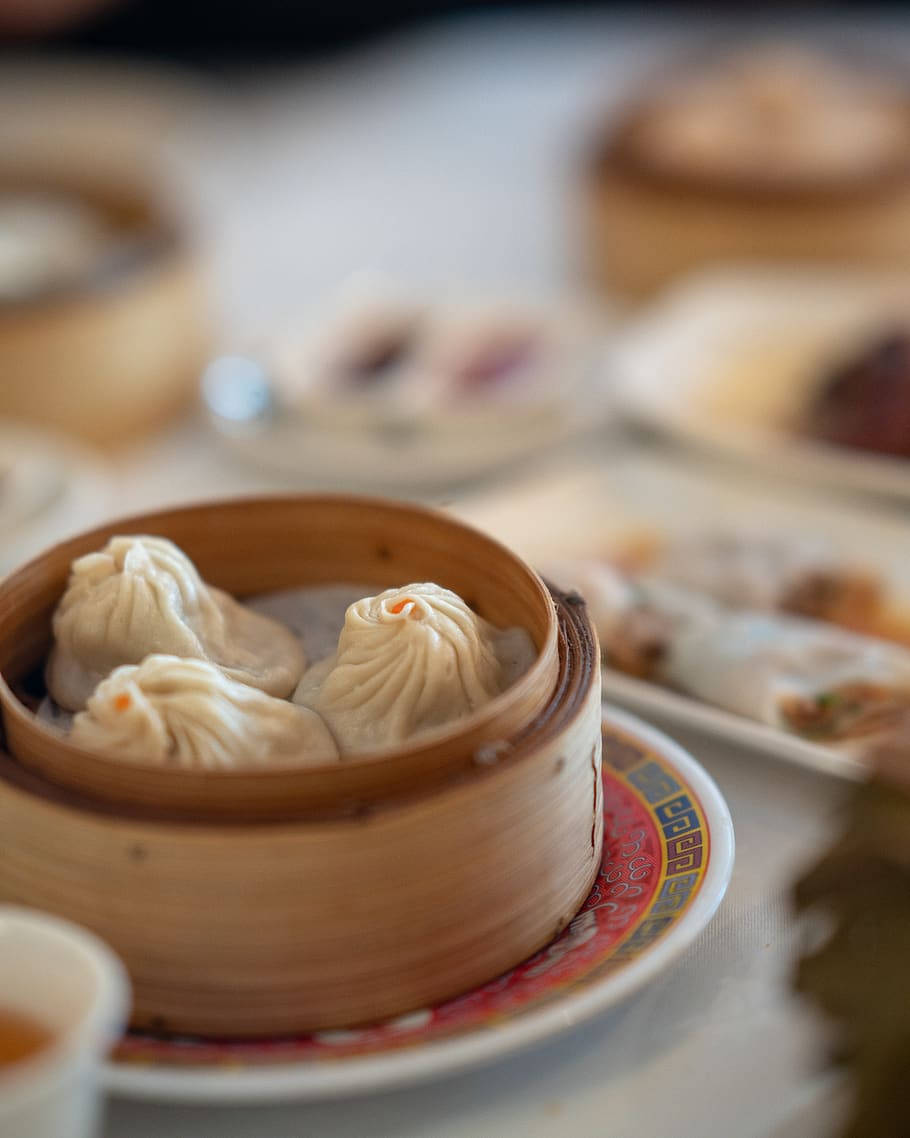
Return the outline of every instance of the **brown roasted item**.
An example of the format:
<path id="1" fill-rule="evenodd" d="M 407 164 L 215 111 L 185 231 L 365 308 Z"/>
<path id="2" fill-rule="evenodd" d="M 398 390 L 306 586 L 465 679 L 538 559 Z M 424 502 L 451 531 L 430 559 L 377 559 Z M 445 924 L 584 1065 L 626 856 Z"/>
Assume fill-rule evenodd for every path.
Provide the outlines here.
<path id="1" fill-rule="evenodd" d="M 822 383 L 804 418 L 803 428 L 806 433 L 825 442 L 886 455 L 910 457 L 910 334 L 900 331 L 886 334 L 839 367 Z"/>
<path id="2" fill-rule="evenodd" d="M 846 568 L 841 570 L 821 568 L 807 572 L 793 582 L 781 595 L 780 610 L 813 619 L 822 620 L 859 629 L 867 627 L 878 612 L 882 599 L 881 583 L 875 576 Z"/>

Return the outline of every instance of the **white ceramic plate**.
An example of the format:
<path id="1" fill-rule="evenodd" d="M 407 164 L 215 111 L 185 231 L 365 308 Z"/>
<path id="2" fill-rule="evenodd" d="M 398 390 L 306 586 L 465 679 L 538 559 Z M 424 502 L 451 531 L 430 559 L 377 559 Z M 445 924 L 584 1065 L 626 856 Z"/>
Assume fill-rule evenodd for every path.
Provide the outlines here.
<path id="1" fill-rule="evenodd" d="M 222 443 L 237 457 L 290 479 L 354 490 L 426 490 L 475 481 L 549 451 L 604 422 L 608 408 L 595 383 L 604 327 L 603 314 L 520 297 L 466 301 L 451 297 L 417 305 L 413 298 L 404 301 L 393 284 L 373 281 L 357 305 L 338 302 L 297 322 L 292 343 L 278 334 L 264 338 L 245 355 L 223 355 L 212 362 L 202 377 L 201 389 L 211 425 Z M 429 323 L 412 361 L 375 386 L 354 396 L 320 381 L 344 341 L 344 333 L 361 326 L 370 310 L 391 313 L 425 310 Z M 453 398 L 452 370 L 471 345 L 482 346 L 490 328 L 518 328 L 540 347 L 540 360 L 524 367 L 525 375 L 502 388 Z"/>
<path id="2" fill-rule="evenodd" d="M 881 572 L 899 601 L 910 606 L 910 528 L 904 515 L 819 490 L 790 486 L 785 493 L 754 469 L 708 466 L 694 457 L 633 451 L 623 454 L 613 447 L 607 464 L 597 454 L 479 494 L 459 498 L 450 506 L 461 519 L 490 533 L 531 562 L 539 565 L 558 558 L 596 556 L 623 546 L 629 538 L 674 537 L 725 530 L 820 538 L 852 562 L 857 561 Z"/>
<path id="3" fill-rule="evenodd" d="M 668 726 L 694 729 L 776 759 L 792 763 L 838 777 L 860 779 L 867 769 L 866 764 L 847 750 L 815 744 L 767 725 L 759 723 L 610 669 L 605 669 L 603 683 L 605 698 Z"/>
<path id="4" fill-rule="evenodd" d="M 910 528 L 901 516 L 858 507 L 828 493 L 789 488 L 786 494 L 747 468 L 718 475 L 718 468 L 650 455 L 615 456 L 609 466 L 590 461 L 457 503 L 458 516 L 494 534 L 538 567 L 561 557 L 597 557 L 623 546 L 628 535 L 676 535 L 715 531 L 724 528 L 822 538 L 851 561 L 855 559 L 882 573 L 899 609 L 910 609 Z M 842 777 L 857 777 L 864 768 L 849 752 L 812 743 L 648 683 L 609 670 L 605 676 L 605 695 L 635 712 L 665 724 L 692 728 L 749 748 L 758 753 Z"/>
<path id="5" fill-rule="evenodd" d="M 592 426 L 592 416 L 568 407 L 564 416 L 541 416 L 512 421 L 505 414 L 493 415 L 472 429 L 463 426 L 426 422 L 403 426 L 384 424 L 329 430 L 319 423 L 281 418 L 251 429 L 231 431 L 216 423 L 219 441 L 230 453 L 252 467 L 281 476 L 292 483 L 327 486 L 335 490 L 410 493 L 432 492 L 454 485 L 480 480 L 566 443 Z"/>
<path id="6" fill-rule="evenodd" d="M 864 341 L 894 327 L 907 327 L 910 308 L 910 278 L 901 275 L 800 269 L 733 270 L 696 275 L 674 289 L 616 339 L 609 357 L 617 405 L 635 420 L 689 444 L 757 464 L 778 476 L 796 477 L 832 486 L 910 499 L 910 461 L 814 442 L 784 427 L 785 418 L 799 407 L 819 369 Z M 732 392 L 719 403 L 716 390 L 729 371 Z"/>
<path id="7" fill-rule="evenodd" d="M 567 1030 L 627 998 L 671 965 L 710 921 L 726 891 L 733 865 L 734 843 L 730 813 L 714 782 L 688 753 L 664 735 L 623 712 L 605 711 L 604 786 L 605 846 L 601 872 L 582 911 L 560 937 L 511 972 L 458 999 L 361 1030 L 324 1032 L 295 1039 L 228 1044 L 201 1040 L 159 1041 L 130 1036 L 104 1074 L 107 1088 L 114 1094 L 164 1101 L 227 1103 L 338 1097 L 409 1084 L 486 1063 Z"/>

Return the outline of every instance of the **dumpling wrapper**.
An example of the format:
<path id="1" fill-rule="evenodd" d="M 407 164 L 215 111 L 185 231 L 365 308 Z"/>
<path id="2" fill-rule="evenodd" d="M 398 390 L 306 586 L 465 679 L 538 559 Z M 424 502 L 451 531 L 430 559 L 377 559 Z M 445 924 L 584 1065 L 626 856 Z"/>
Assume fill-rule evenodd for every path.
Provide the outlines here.
<path id="1" fill-rule="evenodd" d="M 91 695 L 85 710 L 76 715 L 69 737 L 75 745 L 127 762 L 167 765 L 189 769 L 219 770 L 319 764 L 338 760 L 338 749 L 327 727 L 316 713 L 232 679 L 210 662 L 164 655 L 151 655 L 138 665 L 124 665 L 114 670 Z"/>
<path id="2" fill-rule="evenodd" d="M 331 729 L 343 754 L 398 745 L 421 731 L 451 723 L 489 702 L 529 667 L 537 652 L 525 629 L 498 629 L 480 617 L 456 594 L 433 583 L 417 583 L 362 599 L 348 607 L 336 653 L 307 670 L 293 697 L 296 702 L 318 711 Z"/>
<path id="3" fill-rule="evenodd" d="M 72 566 L 69 582 L 52 620 L 55 640 L 46 671 L 47 688 L 58 705 L 71 710 L 81 710 L 99 682 L 120 665 L 137 663 L 155 653 L 210 661 L 232 678 L 278 697 L 288 697 L 306 667 L 303 649 L 296 637 L 282 625 L 241 605 L 229 595 L 205 583 L 189 558 L 168 539 L 149 536 L 118 536 L 111 539 L 102 551 L 79 558 Z"/>

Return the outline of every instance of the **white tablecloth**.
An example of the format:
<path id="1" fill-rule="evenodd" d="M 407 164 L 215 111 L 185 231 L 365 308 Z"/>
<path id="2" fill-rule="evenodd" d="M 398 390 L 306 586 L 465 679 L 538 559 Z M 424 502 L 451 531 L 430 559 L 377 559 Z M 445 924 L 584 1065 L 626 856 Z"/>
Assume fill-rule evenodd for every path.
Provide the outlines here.
<path id="1" fill-rule="evenodd" d="M 557 292 L 574 286 L 577 261 L 572 196 L 581 128 L 597 103 L 610 102 L 677 37 L 596 18 L 555 21 L 496 19 L 459 25 L 391 43 L 337 62 L 261 76 L 236 74 L 220 89 L 191 97 L 191 108 L 174 127 L 168 145 L 208 232 L 215 293 L 226 343 L 238 343 L 332 289 L 348 272 L 370 265 L 431 289 L 463 286 Z M 815 1021 L 787 993 L 797 943 L 787 897 L 788 884 L 829 831 L 843 786 L 698 737 L 681 739 L 716 777 L 733 811 L 739 854 L 730 893 L 710 929 L 675 968 L 622 1008 L 557 1040 L 485 1069 L 413 1089 L 339 1103 L 261 1108 L 186 1108 L 112 1102 L 105 1138 L 418 1138 L 527 1138 L 556 1135 L 562 1138 L 813 1138 L 830 1133 L 828 1085 L 821 1076 L 822 1035 Z M 117 510 L 271 485 L 270 479 L 227 465 L 197 427 L 187 427 L 118 462 Z"/>

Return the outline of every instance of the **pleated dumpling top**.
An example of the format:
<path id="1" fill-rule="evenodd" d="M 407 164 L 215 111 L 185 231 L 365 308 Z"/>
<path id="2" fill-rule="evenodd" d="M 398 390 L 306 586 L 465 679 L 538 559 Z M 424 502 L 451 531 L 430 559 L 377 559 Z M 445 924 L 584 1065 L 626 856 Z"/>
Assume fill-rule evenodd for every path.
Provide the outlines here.
<path id="1" fill-rule="evenodd" d="M 319 712 L 332 731 L 343 753 L 376 749 L 400 744 L 419 732 L 453 722 L 489 702 L 533 662 L 535 647 L 524 629 L 499 629 L 479 616 L 455 593 L 434 583 L 416 583 L 361 599 L 348 607 L 336 654 L 308 669 L 294 695 L 295 701 Z"/>
<path id="2" fill-rule="evenodd" d="M 47 666 L 47 688 L 56 702 L 68 710 L 81 710 L 99 682 L 120 665 L 140 663 L 146 656 L 156 653 L 210 661 L 232 678 L 281 698 L 291 694 L 306 665 L 303 650 L 295 636 L 284 626 L 243 606 L 229 595 L 203 581 L 192 561 L 173 543 L 163 538 L 143 535 L 112 537 L 102 551 L 81 557 L 73 563 L 68 586 L 53 617 L 55 643 Z"/>

